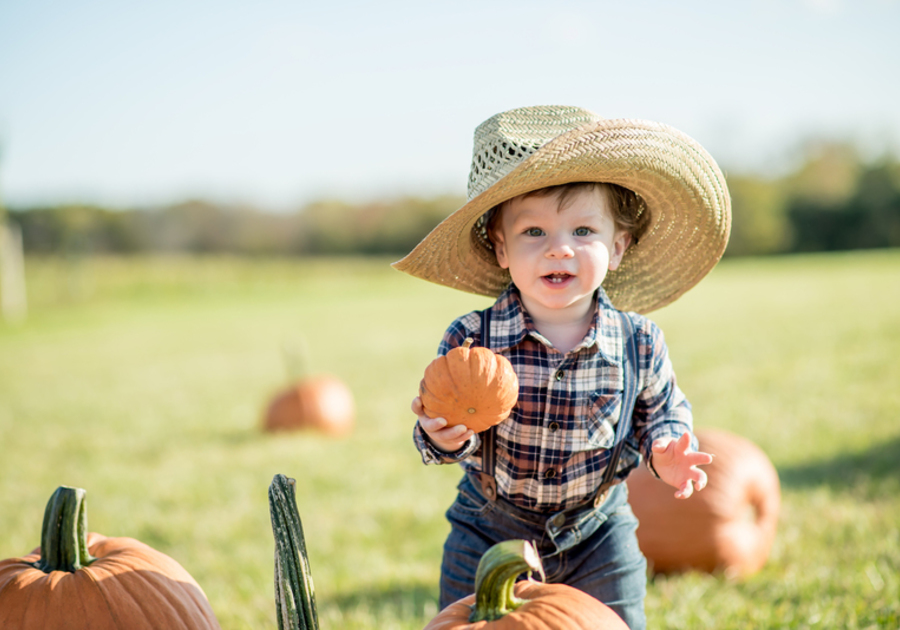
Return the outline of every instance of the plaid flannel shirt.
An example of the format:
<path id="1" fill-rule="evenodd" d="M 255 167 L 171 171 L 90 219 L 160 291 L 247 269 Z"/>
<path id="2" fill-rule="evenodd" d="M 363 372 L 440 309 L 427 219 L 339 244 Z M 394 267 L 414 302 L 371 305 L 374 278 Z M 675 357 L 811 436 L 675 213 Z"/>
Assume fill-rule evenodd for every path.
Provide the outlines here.
<path id="1" fill-rule="evenodd" d="M 519 399 L 509 418 L 496 426 L 496 476 L 498 495 L 520 507 L 549 513 L 578 506 L 593 496 L 600 484 L 611 455 L 623 396 L 624 345 L 621 320 L 602 288 L 597 291 L 596 311 L 592 325 L 582 342 L 568 353 L 562 355 L 536 329 L 524 307 L 517 289 L 512 284 L 491 307 L 490 349 L 509 358 L 519 378 Z M 643 457 L 649 462 L 652 442 L 659 437 L 676 437 L 692 429 L 691 407 L 677 384 L 661 330 L 647 318 L 635 313 L 629 313 L 637 334 L 640 380 L 631 429 L 617 467 L 616 481 L 621 482 Z M 455 453 L 446 453 L 436 449 L 416 423 L 414 440 L 426 464 L 460 463 L 467 472 L 481 472 L 481 440 L 477 434 Z M 471 336 L 478 347 L 481 343 L 481 312 L 474 311 L 455 320 L 445 333 L 438 353 L 442 356 Z"/>

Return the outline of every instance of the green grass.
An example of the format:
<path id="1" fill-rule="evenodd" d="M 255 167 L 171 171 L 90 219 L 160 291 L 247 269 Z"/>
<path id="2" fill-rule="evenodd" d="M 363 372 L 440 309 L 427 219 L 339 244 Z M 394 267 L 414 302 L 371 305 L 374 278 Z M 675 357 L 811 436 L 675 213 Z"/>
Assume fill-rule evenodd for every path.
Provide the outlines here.
<path id="1" fill-rule="evenodd" d="M 49 260 L 28 260 L 30 317 L 23 325 L 0 324 L 0 559 L 21 555 L 38 545 L 43 506 L 57 485 L 76 485 L 88 490 L 90 529 L 107 535 L 136 537 L 179 560 L 204 588 L 224 628 L 274 628 L 272 542 L 266 496 L 274 473 L 298 479 L 298 503 L 308 540 L 323 629 L 420 628 L 436 613 L 437 580 L 448 506 L 459 474 L 457 467 L 423 467 L 412 444 L 410 400 L 449 320 L 489 301 L 412 279 L 390 269 L 387 260 L 252 261 L 237 259 L 86 259 L 72 266 Z M 783 504 L 779 533 L 767 566 L 743 582 L 698 573 L 652 580 L 647 601 L 649 628 L 899 628 L 900 616 L 900 251 L 887 252 L 724 261 L 704 282 L 673 305 L 652 315 L 665 331 L 680 383 L 694 405 L 696 425 L 724 428 L 750 438 L 767 452 L 782 476 Z M 347 382 L 356 396 L 358 416 L 355 434 L 339 441 L 308 433 L 272 437 L 256 429 L 267 398 L 287 381 L 282 348 L 306 342 L 312 372 L 334 373 Z"/>

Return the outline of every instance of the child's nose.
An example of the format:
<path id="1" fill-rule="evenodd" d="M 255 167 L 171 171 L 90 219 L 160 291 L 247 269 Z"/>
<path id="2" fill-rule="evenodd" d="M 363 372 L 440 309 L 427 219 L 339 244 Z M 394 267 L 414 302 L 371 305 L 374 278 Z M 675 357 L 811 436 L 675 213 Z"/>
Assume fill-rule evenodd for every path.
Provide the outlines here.
<path id="1" fill-rule="evenodd" d="M 574 256 L 574 250 L 566 235 L 558 235 L 550 238 L 548 244 L 547 257 L 552 258 L 569 258 Z"/>

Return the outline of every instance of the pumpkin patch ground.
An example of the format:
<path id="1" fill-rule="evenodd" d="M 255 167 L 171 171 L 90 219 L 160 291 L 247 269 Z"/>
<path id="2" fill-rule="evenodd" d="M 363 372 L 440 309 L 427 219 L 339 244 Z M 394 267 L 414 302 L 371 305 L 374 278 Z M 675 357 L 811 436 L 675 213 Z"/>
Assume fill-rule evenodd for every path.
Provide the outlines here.
<path id="1" fill-rule="evenodd" d="M 61 484 L 87 488 L 91 530 L 109 537 L 132 537 L 176 560 L 203 589 L 223 630 L 275 630 L 272 548 L 266 489 L 277 472 L 293 476 L 316 587 L 319 619 L 324 630 L 420 630 L 437 615 L 439 570 L 447 526 L 444 513 L 454 499 L 461 472 L 455 466 L 424 467 L 412 443 L 411 401 L 449 321 L 457 315 L 487 307 L 492 301 L 408 278 L 390 268 L 390 259 L 246 259 L 219 257 L 84 257 L 76 270 L 84 291 L 77 300 L 66 293 L 73 271 L 71 263 L 39 256 L 26 260 L 30 318 L 15 327 L 0 323 L 0 559 L 22 557 L 40 544 L 41 518 L 51 492 Z M 705 570 L 652 576 L 646 603 L 649 629 L 760 628 L 793 627 L 894 630 L 900 626 L 900 427 L 900 389 L 900 325 L 900 251 L 726 260 L 697 288 L 651 317 L 664 329 L 680 384 L 693 406 L 696 425 L 738 433 L 760 447 L 778 470 L 782 498 L 775 538 L 763 568 L 737 583 Z M 312 430 L 266 434 L 258 428 L 269 394 L 290 383 L 276 350 L 298 330 L 307 334 L 313 373 L 337 375 L 352 390 L 357 405 L 354 432 L 339 440 Z"/>

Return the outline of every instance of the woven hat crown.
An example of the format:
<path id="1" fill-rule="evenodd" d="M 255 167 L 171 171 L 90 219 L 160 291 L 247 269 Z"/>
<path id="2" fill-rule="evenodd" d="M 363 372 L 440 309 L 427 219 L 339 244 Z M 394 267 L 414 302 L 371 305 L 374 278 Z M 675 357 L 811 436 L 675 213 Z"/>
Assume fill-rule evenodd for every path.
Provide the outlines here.
<path id="1" fill-rule="evenodd" d="M 563 106 L 538 106 L 519 108 L 495 115 L 478 126 L 474 135 L 473 154 L 468 184 L 468 200 L 470 201 L 515 169 L 518 165 L 549 141 L 584 124 L 601 120 L 596 114 L 582 108 Z"/>

